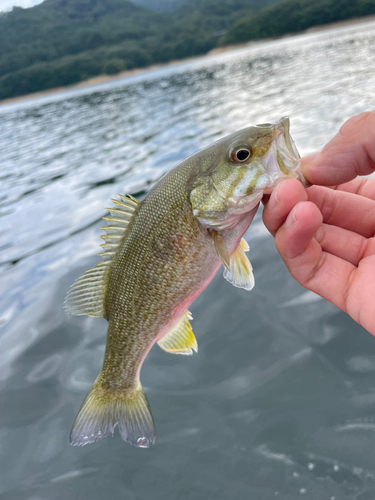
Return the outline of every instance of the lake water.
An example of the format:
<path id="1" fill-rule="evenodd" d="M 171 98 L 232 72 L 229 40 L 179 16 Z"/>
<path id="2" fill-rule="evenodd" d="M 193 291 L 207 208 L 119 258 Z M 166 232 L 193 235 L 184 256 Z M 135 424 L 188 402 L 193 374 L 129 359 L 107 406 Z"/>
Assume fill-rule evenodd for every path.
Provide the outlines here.
<path id="1" fill-rule="evenodd" d="M 68 441 L 71 425 L 86 393 L 100 369 L 104 351 L 106 323 L 103 319 L 65 316 L 62 306 L 65 294 L 75 278 L 98 261 L 101 218 L 115 193 L 130 193 L 140 198 L 173 165 L 214 140 L 250 124 L 274 121 L 287 114 L 291 117 L 291 132 L 302 155 L 321 147 L 336 133 L 346 118 L 375 106 L 375 23 L 371 23 L 269 42 L 148 72 L 140 75 L 0 107 L 0 500 L 114 499 L 139 500 L 267 500 L 272 499 L 375 500 L 375 339 L 332 305 L 300 287 L 287 272 L 258 214 L 247 234 L 257 287 L 251 292 L 235 289 L 219 274 L 191 308 L 194 317 L 193 328 L 199 344 L 199 353 L 189 357 L 173 356 L 154 346 L 144 365 L 141 376 L 157 426 L 157 442 L 150 450 L 135 449 L 123 442 L 116 431 L 115 437 L 83 448 L 72 448 Z"/>

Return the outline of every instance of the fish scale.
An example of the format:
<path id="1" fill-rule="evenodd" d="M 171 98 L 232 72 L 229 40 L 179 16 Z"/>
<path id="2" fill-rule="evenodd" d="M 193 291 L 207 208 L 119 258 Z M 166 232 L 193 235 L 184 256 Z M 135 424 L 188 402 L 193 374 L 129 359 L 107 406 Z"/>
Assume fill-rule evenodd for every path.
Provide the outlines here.
<path id="1" fill-rule="evenodd" d="M 155 441 L 155 429 L 148 403 L 140 382 L 140 372 L 142 364 L 151 347 L 156 343 L 167 352 L 178 354 L 191 354 L 199 348 L 189 322 L 192 318 L 188 307 L 210 282 L 222 263 L 225 268 L 224 277 L 235 286 L 250 290 L 254 285 L 252 266 L 244 253 L 250 249 L 242 237 L 252 221 L 264 192 L 270 192 L 281 179 L 291 177 L 304 181 L 299 169 L 299 156 L 289 135 L 289 120 L 285 118 L 274 124 L 249 127 L 231 135 L 198 152 L 172 169 L 157 183 L 140 203 L 130 196 L 114 200 L 115 207 L 109 209 L 111 216 L 105 218 L 108 224 L 104 229 L 103 262 L 87 272 L 73 284 L 66 300 L 66 310 L 74 314 L 85 314 L 105 317 L 109 322 L 106 348 L 102 370 L 90 390 L 75 421 L 71 434 L 71 444 L 81 446 L 113 434 L 116 425 L 123 439 L 134 446 L 147 447 Z"/>

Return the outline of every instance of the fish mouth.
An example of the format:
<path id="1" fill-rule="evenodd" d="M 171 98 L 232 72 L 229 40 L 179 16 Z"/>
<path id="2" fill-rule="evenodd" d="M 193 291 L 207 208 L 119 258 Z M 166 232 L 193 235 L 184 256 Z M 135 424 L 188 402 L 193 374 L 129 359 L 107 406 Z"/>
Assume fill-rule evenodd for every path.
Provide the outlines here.
<path id="1" fill-rule="evenodd" d="M 288 178 L 296 178 L 300 180 L 305 187 L 310 186 L 302 174 L 300 167 L 300 155 L 290 134 L 290 121 L 288 117 L 284 117 L 274 124 L 274 138 L 270 149 L 262 159 L 262 163 L 266 170 L 269 177 L 270 183 L 264 190 L 264 194 L 270 194 L 277 183 L 282 180 Z"/>

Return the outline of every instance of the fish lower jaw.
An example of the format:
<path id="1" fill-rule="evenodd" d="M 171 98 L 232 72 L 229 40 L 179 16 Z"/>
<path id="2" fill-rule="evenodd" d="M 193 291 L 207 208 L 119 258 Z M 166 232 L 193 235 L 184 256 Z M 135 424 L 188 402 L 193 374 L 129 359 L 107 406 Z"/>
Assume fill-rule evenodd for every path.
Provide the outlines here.
<path id="1" fill-rule="evenodd" d="M 239 198 L 228 199 L 228 213 L 234 216 L 243 214 L 249 212 L 258 205 L 263 195 L 263 189 L 257 189 L 252 193 L 246 196 Z"/>
<path id="2" fill-rule="evenodd" d="M 290 177 L 283 176 L 285 177 L 280 177 L 274 182 L 269 186 L 264 189 L 263 192 L 264 195 L 268 195 L 272 193 L 276 186 L 279 182 L 288 178 Z"/>
<path id="3" fill-rule="evenodd" d="M 266 187 L 263 188 L 263 194 L 266 195 L 271 194 L 277 185 L 282 181 L 288 179 L 296 179 L 300 180 L 304 184 L 298 171 L 293 173 L 293 171 L 286 175 L 281 172 L 280 173 L 279 175 L 275 175 L 269 178 L 269 182 Z"/>

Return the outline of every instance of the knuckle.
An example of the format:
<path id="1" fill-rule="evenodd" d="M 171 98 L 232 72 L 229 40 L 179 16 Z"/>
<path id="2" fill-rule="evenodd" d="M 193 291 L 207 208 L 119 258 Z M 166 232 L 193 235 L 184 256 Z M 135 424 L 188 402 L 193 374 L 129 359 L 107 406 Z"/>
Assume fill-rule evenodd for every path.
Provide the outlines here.
<path id="1" fill-rule="evenodd" d="M 335 191 L 327 189 L 322 190 L 322 195 L 320 207 L 320 211 L 323 217 L 325 223 L 329 224 L 335 212 L 337 205 L 337 196 L 335 196 Z"/>

